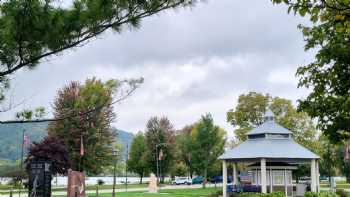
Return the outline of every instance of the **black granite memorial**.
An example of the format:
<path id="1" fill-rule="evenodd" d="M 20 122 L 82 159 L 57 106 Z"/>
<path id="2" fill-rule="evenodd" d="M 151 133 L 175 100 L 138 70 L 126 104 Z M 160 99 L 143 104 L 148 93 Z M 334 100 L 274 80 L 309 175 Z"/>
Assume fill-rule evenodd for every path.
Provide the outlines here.
<path id="1" fill-rule="evenodd" d="M 28 197 L 51 197 L 51 184 L 52 174 L 51 169 L 52 163 L 48 161 L 35 161 L 30 164 L 29 175 L 29 190 Z"/>

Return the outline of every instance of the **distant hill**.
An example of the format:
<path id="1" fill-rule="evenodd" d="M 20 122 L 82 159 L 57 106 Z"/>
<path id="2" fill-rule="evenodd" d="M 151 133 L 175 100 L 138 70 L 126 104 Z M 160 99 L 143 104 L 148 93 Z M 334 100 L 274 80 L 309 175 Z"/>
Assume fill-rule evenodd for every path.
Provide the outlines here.
<path id="1" fill-rule="evenodd" d="M 39 141 L 44 138 L 47 134 L 47 129 L 48 123 L 28 123 L 24 124 L 0 124 L 0 160 L 7 160 L 14 161 L 20 158 L 21 153 L 22 135 L 22 131 L 25 130 L 26 135 L 29 136 L 30 142 L 31 143 L 35 141 Z M 126 154 L 126 144 L 131 144 L 134 137 L 133 134 L 122 130 L 113 129 L 118 142 L 123 145 L 124 154 L 124 158 Z"/>
<path id="2" fill-rule="evenodd" d="M 114 129 L 114 132 L 116 132 L 116 136 L 118 143 L 122 144 L 123 153 L 123 157 L 124 159 L 126 158 L 127 150 L 127 144 L 129 149 L 130 149 L 131 144 L 134 138 L 134 135 L 132 133 L 128 132 L 122 130 Z"/>

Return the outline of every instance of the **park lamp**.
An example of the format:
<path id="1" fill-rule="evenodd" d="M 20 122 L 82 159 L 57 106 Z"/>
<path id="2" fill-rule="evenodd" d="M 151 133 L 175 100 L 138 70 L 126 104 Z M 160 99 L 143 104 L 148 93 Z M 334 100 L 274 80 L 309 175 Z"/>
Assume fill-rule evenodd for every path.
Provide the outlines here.
<path id="1" fill-rule="evenodd" d="M 116 195 L 116 191 L 115 193 L 116 187 L 115 189 L 116 185 L 116 167 L 117 161 L 116 157 L 117 158 L 119 154 L 119 150 L 115 148 L 112 149 L 112 154 L 114 158 L 113 176 L 113 186 L 112 197 L 115 197 Z"/>

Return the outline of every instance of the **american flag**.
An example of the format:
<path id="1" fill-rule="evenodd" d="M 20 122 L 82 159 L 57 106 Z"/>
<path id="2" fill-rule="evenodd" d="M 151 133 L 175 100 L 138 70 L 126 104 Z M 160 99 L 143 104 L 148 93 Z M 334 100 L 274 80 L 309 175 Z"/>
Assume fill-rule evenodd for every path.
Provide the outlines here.
<path id="1" fill-rule="evenodd" d="M 164 154 L 163 155 L 163 151 L 164 150 L 160 149 L 159 158 L 159 160 L 163 160 Z"/>
<path id="2" fill-rule="evenodd" d="M 28 147 L 30 143 L 30 140 L 28 136 L 26 135 L 24 135 L 23 140 L 23 142 L 24 146 Z"/>
<path id="3" fill-rule="evenodd" d="M 349 145 L 345 145 L 345 155 L 344 159 L 347 160 L 349 160 Z"/>
<path id="4" fill-rule="evenodd" d="M 81 134 L 80 147 L 80 155 L 83 156 L 85 152 L 84 148 L 83 139 L 82 135 Z"/>

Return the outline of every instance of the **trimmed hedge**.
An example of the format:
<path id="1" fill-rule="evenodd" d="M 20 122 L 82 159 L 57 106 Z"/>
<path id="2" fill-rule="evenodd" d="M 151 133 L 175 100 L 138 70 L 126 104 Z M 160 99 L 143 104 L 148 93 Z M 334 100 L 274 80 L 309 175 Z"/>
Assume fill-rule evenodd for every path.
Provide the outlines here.
<path id="1" fill-rule="evenodd" d="M 283 192 L 279 192 L 265 193 L 252 193 L 249 192 L 245 193 L 241 193 L 240 192 L 239 197 L 284 197 L 284 193 Z"/>
<path id="2" fill-rule="evenodd" d="M 282 192 L 264 193 L 245 192 L 241 193 L 234 193 L 229 195 L 229 197 L 285 197 L 284 193 Z M 322 192 L 318 193 L 314 192 L 306 192 L 304 196 L 305 197 L 342 197 L 338 195 L 338 194 L 330 192 Z M 209 197 L 217 197 L 222 195 L 222 191 L 218 191 L 210 195 L 207 196 Z"/>
<path id="3" fill-rule="evenodd" d="M 339 197 L 339 195 L 335 194 L 337 193 L 329 192 L 322 192 L 318 193 L 314 192 L 306 192 L 304 196 L 305 197 Z"/>

